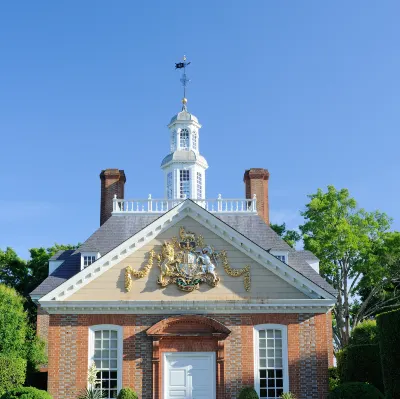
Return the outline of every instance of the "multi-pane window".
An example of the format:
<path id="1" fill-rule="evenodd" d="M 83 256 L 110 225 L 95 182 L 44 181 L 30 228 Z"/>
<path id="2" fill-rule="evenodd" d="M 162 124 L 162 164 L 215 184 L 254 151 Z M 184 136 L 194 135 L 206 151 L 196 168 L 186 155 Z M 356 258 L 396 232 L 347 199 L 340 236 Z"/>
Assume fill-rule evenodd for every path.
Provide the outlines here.
<path id="1" fill-rule="evenodd" d="M 194 150 L 197 150 L 197 132 L 193 132 L 192 135 L 192 146 Z"/>
<path id="2" fill-rule="evenodd" d="M 180 132 L 180 148 L 186 150 L 190 149 L 189 148 L 189 133 L 188 129 L 182 129 Z"/>
<path id="3" fill-rule="evenodd" d="M 286 263 L 286 256 L 284 255 L 275 255 L 276 258 L 285 263 Z"/>
<path id="4" fill-rule="evenodd" d="M 171 134 L 171 152 L 174 152 L 176 149 L 176 133 L 174 130 Z"/>
<path id="5" fill-rule="evenodd" d="M 111 325 L 109 328 L 99 329 L 93 331 L 93 346 L 91 359 L 95 363 L 97 371 L 97 379 L 95 387 L 96 388 L 103 391 L 105 399 L 117 398 L 119 383 L 121 376 L 120 360 L 118 354 L 121 344 L 118 329 L 113 329 Z"/>
<path id="6" fill-rule="evenodd" d="M 83 266 L 86 267 L 90 265 L 96 261 L 96 256 L 94 255 L 85 255 L 83 258 Z"/>
<path id="7" fill-rule="evenodd" d="M 256 328 L 256 336 L 258 341 L 256 357 L 257 361 L 256 365 L 258 373 L 256 384 L 260 399 L 278 399 L 283 392 L 287 391 L 287 362 L 286 339 L 286 330 L 284 326 L 267 326 L 264 328 Z"/>
<path id="8" fill-rule="evenodd" d="M 202 185 L 202 174 L 199 172 L 197 172 L 197 199 L 201 199 L 203 198 Z"/>
<path id="9" fill-rule="evenodd" d="M 172 172 L 169 172 L 167 175 L 167 197 L 168 199 L 172 199 L 173 195 L 173 176 Z"/>
<path id="10" fill-rule="evenodd" d="M 183 198 L 190 198 L 190 177 L 189 170 L 180 170 L 180 197 Z"/>

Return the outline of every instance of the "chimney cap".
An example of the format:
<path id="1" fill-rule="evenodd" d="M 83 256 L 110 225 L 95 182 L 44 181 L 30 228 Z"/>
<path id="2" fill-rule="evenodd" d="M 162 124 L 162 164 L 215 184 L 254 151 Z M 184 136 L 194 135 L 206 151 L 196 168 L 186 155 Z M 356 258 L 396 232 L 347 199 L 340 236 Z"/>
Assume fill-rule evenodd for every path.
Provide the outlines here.
<path id="1" fill-rule="evenodd" d="M 270 175 L 268 170 L 263 168 L 250 168 L 252 169 L 247 169 L 244 174 L 244 181 L 251 179 L 259 179 L 268 180 Z"/>

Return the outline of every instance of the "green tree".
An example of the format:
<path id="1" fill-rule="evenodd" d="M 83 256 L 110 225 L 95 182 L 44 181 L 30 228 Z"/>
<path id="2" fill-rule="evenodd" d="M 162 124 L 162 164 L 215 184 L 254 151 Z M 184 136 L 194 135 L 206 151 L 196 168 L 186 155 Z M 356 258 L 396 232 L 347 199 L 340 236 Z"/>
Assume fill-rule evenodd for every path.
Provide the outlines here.
<path id="1" fill-rule="evenodd" d="M 305 220 L 304 225 L 300 226 L 303 237 L 305 249 L 312 251 L 320 260 L 320 273 L 338 292 L 337 303 L 334 309 L 335 323 L 333 324 L 336 347 L 343 348 L 348 344 L 351 329 L 366 317 L 365 312 L 372 300 L 380 293 L 391 279 L 389 270 L 377 263 L 378 258 L 377 253 L 384 243 L 384 237 L 390 227 L 391 221 L 387 215 L 378 211 L 368 212 L 359 208 L 354 198 L 351 198 L 347 189 L 336 190 L 334 186 L 328 186 L 327 193 L 318 188 L 317 193 L 309 195 L 310 201 L 306 206 L 306 210 L 301 213 Z M 374 288 L 374 295 L 359 299 L 357 315 L 352 313 L 355 302 L 352 298 L 356 297 L 367 285 Z"/>
<path id="2" fill-rule="evenodd" d="M 280 224 L 272 224 L 271 222 L 270 226 L 278 235 L 292 247 L 294 248 L 297 242 L 301 241 L 301 235 L 295 230 L 287 230 L 286 228 L 286 224 L 284 223 Z"/>
<path id="3" fill-rule="evenodd" d="M 374 317 L 383 311 L 393 309 L 400 308 L 400 232 L 388 232 L 383 235 L 382 241 L 379 245 L 375 245 L 371 258 L 383 279 L 377 284 L 374 275 L 364 275 L 360 282 L 360 288 L 358 294 L 360 298 L 355 300 L 352 310 L 357 323 L 361 317 L 366 318 Z"/>
<path id="4" fill-rule="evenodd" d="M 0 355 L 28 360 L 28 369 L 35 369 L 38 365 L 46 362 L 46 358 L 43 351 L 44 345 L 42 341 L 36 336 L 28 321 L 28 316 L 24 306 L 24 298 L 12 288 L 0 283 Z"/>
<path id="5" fill-rule="evenodd" d="M 56 244 L 48 249 L 42 248 L 30 248 L 30 259 L 26 261 L 20 258 L 13 249 L 8 248 L 4 251 L 0 250 L 0 282 L 8 286 L 13 288 L 27 300 L 23 303 L 29 314 L 29 318 L 31 322 L 35 322 L 36 312 L 36 306 L 28 295 L 48 276 L 48 266 L 49 260 L 54 254 L 60 250 L 74 249 L 78 246 L 68 245 L 62 245 Z"/>

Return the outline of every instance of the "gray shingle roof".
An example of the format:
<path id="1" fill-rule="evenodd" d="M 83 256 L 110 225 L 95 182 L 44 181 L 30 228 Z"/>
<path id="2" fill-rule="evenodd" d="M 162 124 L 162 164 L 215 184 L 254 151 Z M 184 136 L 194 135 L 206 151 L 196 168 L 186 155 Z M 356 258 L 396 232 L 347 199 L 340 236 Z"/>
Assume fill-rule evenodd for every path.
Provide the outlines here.
<path id="1" fill-rule="evenodd" d="M 76 250 L 70 250 L 57 253 L 53 258 L 57 256 L 56 260 L 65 259 L 63 263 L 34 290 L 30 295 L 45 295 L 80 271 L 80 252 L 99 252 L 103 256 L 157 219 L 159 215 L 149 215 L 131 214 L 122 216 L 112 216 L 91 236 Z M 331 294 L 336 296 L 336 291 L 308 264 L 307 260 L 314 261 L 318 259 L 309 251 L 297 251 L 291 247 L 284 241 L 257 215 L 218 215 L 218 218 L 265 250 L 288 251 L 288 262 L 289 266 Z"/>

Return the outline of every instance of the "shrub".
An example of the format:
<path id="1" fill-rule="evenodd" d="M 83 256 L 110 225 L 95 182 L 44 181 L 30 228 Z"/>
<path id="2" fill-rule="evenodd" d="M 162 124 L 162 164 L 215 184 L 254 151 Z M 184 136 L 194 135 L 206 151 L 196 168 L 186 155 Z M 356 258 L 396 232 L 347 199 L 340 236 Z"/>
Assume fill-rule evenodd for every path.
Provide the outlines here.
<path id="1" fill-rule="evenodd" d="M 256 391 L 251 387 L 246 387 L 242 389 L 239 395 L 238 399 L 259 399 L 259 397 Z"/>
<path id="2" fill-rule="evenodd" d="M 340 380 L 338 370 L 336 367 L 332 367 L 328 369 L 329 383 L 329 392 L 333 391 L 336 387 L 340 385 Z"/>
<path id="3" fill-rule="evenodd" d="M 329 394 L 328 399 L 384 399 L 384 397 L 378 389 L 373 386 L 366 383 L 358 382 L 351 382 L 340 385 L 336 388 Z"/>
<path id="4" fill-rule="evenodd" d="M 105 397 L 105 392 L 99 389 L 95 389 L 94 387 L 88 387 L 90 388 L 85 388 L 81 391 L 79 393 L 77 399 L 101 399 Z"/>
<path id="5" fill-rule="evenodd" d="M 23 298 L 14 289 L 1 284 L 0 285 L 0 353 L 22 358 L 27 358 L 27 349 L 25 341 L 28 333 L 28 324 L 27 315 L 24 309 L 23 302 Z"/>
<path id="6" fill-rule="evenodd" d="M 127 387 L 128 388 L 122 388 L 119 393 L 117 397 L 119 399 L 138 399 L 138 397 L 135 391 L 134 392 L 131 388 Z"/>
<path id="7" fill-rule="evenodd" d="M 24 384 L 25 380 L 26 370 L 27 365 L 26 360 L 19 358 L 13 358 L 8 356 L 0 355 L 0 396 L 7 391 L 20 387 Z"/>
<path id="8" fill-rule="evenodd" d="M 366 320 L 356 326 L 352 332 L 349 342 L 349 345 L 360 345 L 377 344 L 379 343 L 378 338 L 378 332 L 377 325 L 375 320 Z"/>
<path id="9" fill-rule="evenodd" d="M 280 397 L 280 399 L 296 399 L 295 395 L 289 392 L 287 393 L 283 393 Z"/>
<path id="10" fill-rule="evenodd" d="M 1 396 L 1 399 L 52 399 L 52 397 L 46 391 L 37 389 L 32 387 L 25 387 L 21 388 L 17 388 L 7 392 Z"/>
<path id="11" fill-rule="evenodd" d="M 378 315 L 377 320 L 380 351 L 384 383 L 386 396 L 389 398 L 400 398 L 400 332 L 400 310 L 396 310 Z"/>
<path id="12" fill-rule="evenodd" d="M 35 332 L 29 325 L 26 311 L 24 309 L 24 298 L 17 293 L 15 289 L 8 287 L 4 284 L 0 284 L 0 352 L 1 354 L 28 360 L 28 369 L 32 371 L 36 370 L 36 366 L 47 361 L 44 351 L 44 343 L 37 337 Z"/>
<path id="13" fill-rule="evenodd" d="M 379 345 L 352 345 L 354 346 L 349 346 L 343 350 L 337 359 L 338 363 L 339 377 L 341 383 L 352 382 L 365 382 L 373 385 L 382 391 L 383 391 L 383 382 L 380 358 Z"/>

